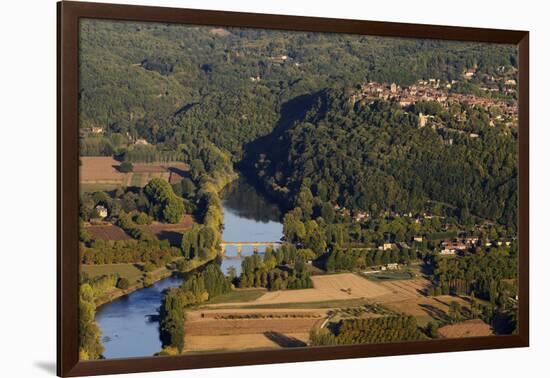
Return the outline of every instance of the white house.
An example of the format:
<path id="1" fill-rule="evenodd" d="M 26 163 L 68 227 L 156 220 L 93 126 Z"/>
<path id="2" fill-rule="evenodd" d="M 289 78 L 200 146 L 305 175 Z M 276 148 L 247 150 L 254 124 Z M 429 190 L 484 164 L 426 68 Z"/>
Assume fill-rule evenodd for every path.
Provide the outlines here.
<path id="1" fill-rule="evenodd" d="M 101 205 L 97 205 L 95 208 L 96 211 L 99 217 L 104 218 L 108 216 L 108 212 L 107 208 Z"/>
<path id="2" fill-rule="evenodd" d="M 445 248 L 441 250 L 440 254 L 443 255 L 456 255 L 456 251 L 453 249 Z"/>

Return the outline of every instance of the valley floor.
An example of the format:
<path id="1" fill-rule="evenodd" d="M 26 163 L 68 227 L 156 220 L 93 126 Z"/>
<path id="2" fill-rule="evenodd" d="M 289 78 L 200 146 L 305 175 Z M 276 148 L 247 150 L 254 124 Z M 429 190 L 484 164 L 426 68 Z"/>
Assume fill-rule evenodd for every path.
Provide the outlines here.
<path id="1" fill-rule="evenodd" d="M 371 280 L 354 273 L 329 274 L 312 277 L 314 288 L 310 289 L 275 291 L 265 291 L 255 290 L 253 295 L 244 295 L 252 289 L 235 289 L 231 298 L 243 298 L 243 300 L 207 304 L 196 309 L 186 312 L 185 331 L 185 352 L 230 351 L 308 346 L 310 329 L 326 327 L 327 323 L 341 318 L 386 316 L 370 306 L 380 306 L 389 313 L 411 315 L 416 318 L 419 326 L 424 327 L 430 321 L 444 322 L 449 320 L 449 310 L 451 302 L 456 301 L 464 308 L 468 308 L 469 304 L 467 299 L 448 295 L 434 297 L 425 295 L 431 283 L 423 278 L 380 281 Z M 456 337 L 488 335 L 492 334 L 491 328 L 480 320 L 456 323 L 442 328 L 441 337 Z"/>

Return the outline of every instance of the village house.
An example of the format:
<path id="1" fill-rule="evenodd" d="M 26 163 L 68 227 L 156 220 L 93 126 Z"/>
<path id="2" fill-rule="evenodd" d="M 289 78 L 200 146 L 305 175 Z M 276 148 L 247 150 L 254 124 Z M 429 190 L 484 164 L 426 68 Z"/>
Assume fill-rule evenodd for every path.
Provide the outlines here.
<path id="1" fill-rule="evenodd" d="M 103 133 L 103 127 L 93 126 L 91 129 L 92 133 L 97 134 Z"/>
<path id="2" fill-rule="evenodd" d="M 480 240 L 476 237 L 471 236 L 469 237 L 465 237 L 463 240 L 464 243 L 470 245 L 475 245 Z"/>
<path id="3" fill-rule="evenodd" d="M 446 240 L 441 243 L 441 245 L 444 249 L 461 250 L 465 250 L 469 247 L 461 241 L 454 241 Z"/>
<path id="4" fill-rule="evenodd" d="M 426 126 L 428 120 L 428 116 L 424 115 L 421 111 L 418 116 L 418 127 L 420 127 L 421 128 Z"/>
<path id="5" fill-rule="evenodd" d="M 464 78 L 466 79 L 470 79 L 475 75 L 476 71 L 477 71 L 475 67 L 474 67 L 467 70 L 466 71 L 463 75 Z"/>
<path id="6" fill-rule="evenodd" d="M 368 213 L 359 211 L 360 212 L 356 212 L 355 216 L 355 220 L 356 222 L 360 222 L 368 218 L 369 216 L 369 214 Z"/>
<path id="7" fill-rule="evenodd" d="M 386 264 L 387 271 L 388 270 L 395 270 L 399 269 L 399 264 L 397 263 L 388 263 L 390 264 Z"/>
<path id="8" fill-rule="evenodd" d="M 440 251 L 441 256 L 442 255 L 456 255 L 456 251 L 452 249 L 445 248 Z"/>
<path id="9" fill-rule="evenodd" d="M 416 236 L 412 239 L 416 242 L 420 242 L 419 243 L 423 242 L 423 237 L 421 236 Z"/>
<path id="10" fill-rule="evenodd" d="M 146 141 L 148 140 L 142 139 L 137 139 L 134 144 L 135 145 L 147 145 L 150 144 Z"/>
<path id="11" fill-rule="evenodd" d="M 452 80 L 450 85 L 440 85 L 439 79 L 431 78 L 430 79 L 417 81 L 417 83 L 407 87 L 400 87 L 396 83 L 386 84 L 374 82 L 367 82 L 362 85 L 360 90 L 350 96 L 350 101 L 354 103 L 360 100 L 365 99 L 370 100 L 371 103 L 379 99 L 386 100 L 391 99 L 396 102 L 402 107 L 406 107 L 419 101 L 435 101 L 440 103 L 443 107 L 447 107 L 454 103 L 458 104 L 462 103 L 471 106 L 479 106 L 485 108 L 494 107 L 499 109 L 509 119 L 513 119 L 517 118 L 517 107 L 502 100 L 468 94 L 451 93 L 447 90 L 458 81 Z M 515 79 L 509 79 L 507 86 L 503 91 L 507 93 L 512 93 L 515 89 Z M 464 75 L 467 79 L 471 79 L 477 72 L 477 67 L 473 67 L 465 71 Z M 421 114 L 418 121 L 418 126 L 423 127 L 427 124 L 430 117 Z M 465 120 L 464 114 L 458 114 L 456 119 L 461 122 Z M 493 91 L 500 91 L 498 86 L 494 85 L 486 89 Z M 470 138 L 477 138 L 474 133 Z M 447 142 L 449 146 L 453 142 Z"/>
<path id="12" fill-rule="evenodd" d="M 394 244 L 392 243 L 383 243 L 382 248 L 382 250 L 389 250 L 393 248 L 394 246 Z"/>
<path id="13" fill-rule="evenodd" d="M 97 205 L 95 208 L 95 210 L 97 214 L 100 218 L 104 218 L 108 216 L 108 212 L 107 208 L 101 205 Z"/>

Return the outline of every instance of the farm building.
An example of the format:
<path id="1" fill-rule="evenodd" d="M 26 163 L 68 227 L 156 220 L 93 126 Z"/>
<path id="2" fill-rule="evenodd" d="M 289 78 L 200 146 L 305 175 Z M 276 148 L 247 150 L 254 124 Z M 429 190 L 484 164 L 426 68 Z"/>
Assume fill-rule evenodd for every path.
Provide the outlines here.
<path id="1" fill-rule="evenodd" d="M 447 248 L 445 248 L 440 251 L 441 256 L 442 255 L 456 255 L 456 250 Z"/>
<path id="2" fill-rule="evenodd" d="M 104 218 L 108 216 L 108 212 L 107 208 L 101 205 L 97 205 L 95 208 L 97 214 L 100 218 Z"/>

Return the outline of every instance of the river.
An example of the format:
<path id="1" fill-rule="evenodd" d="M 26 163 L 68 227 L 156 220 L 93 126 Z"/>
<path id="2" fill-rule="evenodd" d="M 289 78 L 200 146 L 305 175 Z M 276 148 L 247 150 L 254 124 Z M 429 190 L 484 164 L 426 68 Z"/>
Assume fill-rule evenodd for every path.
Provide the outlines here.
<path id="1" fill-rule="evenodd" d="M 267 242 L 280 241 L 283 235 L 283 226 L 281 222 L 281 212 L 278 206 L 271 202 L 254 187 L 247 183 L 245 179 L 241 177 L 222 191 L 222 202 L 224 213 L 224 228 L 221 239 L 226 242 L 256 242 L 260 241 Z M 234 267 L 236 275 L 240 275 L 242 257 L 252 255 L 254 247 L 243 245 L 241 255 L 238 255 L 236 247 L 228 246 L 225 252 L 225 257 L 220 265 L 222 270 L 227 276 L 229 267 Z M 259 247 L 259 252 L 263 254 L 263 249 Z"/>
<path id="2" fill-rule="evenodd" d="M 107 358 L 124 358 L 150 356 L 160 351 L 162 346 L 159 334 L 159 326 L 157 317 L 165 289 L 179 286 L 184 279 L 176 277 L 171 277 L 159 281 L 150 287 L 138 290 L 104 305 L 97 309 L 96 320 L 102 332 L 102 341 L 105 349 L 103 355 Z M 224 213 L 224 228 L 222 236 L 225 242 L 279 241 L 282 236 L 283 227 L 281 221 L 281 213 L 278 207 L 272 203 L 252 186 L 246 182 L 244 178 L 240 178 L 225 188 L 221 194 Z M 240 258 L 235 247 L 227 247 L 225 257 L 221 263 L 222 271 L 227 274 L 230 267 L 234 268 L 237 275 L 241 273 L 241 257 L 253 254 L 253 247 L 243 247 Z"/>

